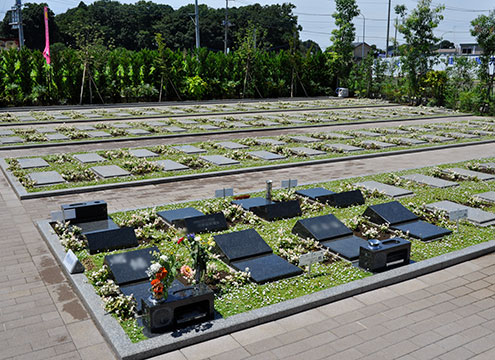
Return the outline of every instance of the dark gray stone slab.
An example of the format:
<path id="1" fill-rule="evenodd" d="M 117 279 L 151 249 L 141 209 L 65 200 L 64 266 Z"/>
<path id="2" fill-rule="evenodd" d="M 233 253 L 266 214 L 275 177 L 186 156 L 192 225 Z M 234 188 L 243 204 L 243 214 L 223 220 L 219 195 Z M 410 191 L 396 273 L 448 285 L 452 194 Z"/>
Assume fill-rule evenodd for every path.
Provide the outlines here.
<path id="1" fill-rule="evenodd" d="M 443 136 L 426 134 L 424 134 L 420 136 L 422 138 L 432 142 L 445 142 L 452 141 L 455 139 Z"/>
<path id="2" fill-rule="evenodd" d="M 290 148 L 290 150 L 299 155 L 306 156 L 315 156 L 324 155 L 327 153 L 325 152 L 320 150 L 316 150 L 311 148 L 301 147 L 292 147 L 294 148 Z"/>
<path id="3" fill-rule="evenodd" d="M 239 164 L 239 161 L 228 158 L 221 155 L 204 155 L 199 157 L 202 158 L 200 159 L 207 161 L 216 165 L 222 166 L 235 165 Z"/>
<path id="4" fill-rule="evenodd" d="M 110 115 L 110 116 L 115 117 L 127 117 L 131 116 L 131 114 L 126 112 L 112 112 Z"/>
<path id="5" fill-rule="evenodd" d="M 159 160 L 154 162 L 156 164 L 164 170 L 167 171 L 177 171 L 186 170 L 190 168 L 180 163 L 176 162 L 172 160 Z"/>
<path id="6" fill-rule="evenodd" d="M 58 172 L 54 171 L 47 171 L 45 172 L 36 172 L 28 174 L 29 178 L 34 181 L 37 186 L 55 185 L 56 184 L 64 183 L 65 181 L 61 175 Z"/>
<path id="7" fill-rule="evenodd" d="M 326 241 L 352 235 L 354 233 L 338 219 L 334 215 L 330 214 L 301 220 L 298 220 L 292 229 L 292 233 L 293 233 L 303 238 L 311 238 L 320 242 Z"/>
<path id="8" fill-rule="evenodd" d="M 307 121 L 296 119 L 294 119 L 290 118 L 285 120 L 288 122 L 294 124 L 303 124 L 307 123 Z"/>
<path id="9" fill-rule="evenodd" d="M 395 197 L 401 197 L 406 196 L 413 195 L 412 191 L 404 189 L 394 186 L 374 181 L 367 181 L 363 182 L 357 183 L 355 185 L 368 189 L 373 191 L 376 190 L 383 193 L 388 196 Z"/>
<path id="10" fill-rule="evenodd" d="M 362 148 L 350 145 L 338 143 L 333 143 L 335 144 L 330 144 L 326 145 L 326 147 L 332 150 L 342 152 L 351 152 L 364 150 Z"/>
<path id="11" fill-rule="evenodd" d="M 397 138 L 397 140 L 400 144 L 409 145 L 416 145 L 425 144 L 428 142 L 426 141 L 413 138 L 406 138 L 400 137 L 402 138 Z"/>
<path id="12" fill-rule="evenodd" d="M 19 158 L 21 159 L 17 159 L 17 160 L 19 164 L 22 169 L 36 168 L 43 167 L 48 167 L 49 165 L 44 159 L 40 158 Z"/>
<path id="13" fill-rule="evenodd" d="M 109 133 L 104 131 L 89 131 L 85 133 L 87 133 L 89 137 L 94 138 L 102 138 L 109 137 L 113 136 Z"/>
<path id="14" fill-rule="evenodd" d="M 63 114 L 54 114 L 52 115 L 54 120 L 67 120 L 72 119 L 68 116 Z"/>
<path id="15" fill-rule="evenodd" d="M 241 206 L 243 209 L 249 211 L 252 207 L 265 206 L 263 205 L 273 204 L 273 202 L 261 197 L 254 197 L 256 198 L 251 198 L 236 200 L 234 200 L 230 203 Z"/>
<path id="16" fill-rule="evenodd" d="M 208 121 L 218 124 L 224 123 L 229 121 L 225 120 L 227 119 L 217 118 L 208 118 Z"/>
<path id="17" fill-rule="evenodd" d="M 36 132 L 43 134 L 55 133 L 58 131 L 54 128 L 48 127 L 44 127 L 42 128 L 38 128 L 37 127 Z"/>
<path id="18" fill-rule="evenodd" d="M 81 131 L 93 131 L 97 130 L 94 126 L 90 125 L 75 125 L 74 128 Z"/>
<path id="19" fill-rule="evenodd" d="M 38 121 L 37 119 L 31 116 L 19 116 L 17 117 L 19 121 L 24 122 L 31 122 Z"/>
<path id="20" fill-rule="evenodd" d="M 495 171 L 495 163 L 491 162 L 489 163 L 480 163 L 479 165 L 481 169 L 488 171 Z"/>
<path id="21" fill-rule="evenodd" d="M 440 210 L 449 213 L 453 211 L 464 209 L 468 209 L 468 215 L 467 220 L 477 225 L 482 226 L 489 226 L 495 224 L 495 214 L 490 212 L 485 211 L 453 202 L 449 201 L 442 201 L 429 204 L 426 207 L 431 210 Z"/>
<path id="22" fill-rule="evenodd" d="M 149 279 L 146 271 L 151 264 L 153 259 L 152 252 L 159 252 L 157 247 L 148 248 L 142 249 L 104 256 L 104 262 L 109 268 L 117 285 L 123 285 L 137 282 Z"/>
<path id="23" fill-rule="evenodd" d="M 475 197 L 488 202 L 495 203 L 495 191 L 491 191 L 483 193 L 473 195 L 473 197 Z"/>
<path id="24" fill-rule="evenodd" d="M 256 139 L 256 142 L 261 145 L 283 145 L 287 144 L 285 142 L 273 139 Z"/>
<path id="25" fill-rule="evenodd" d="M 452 168 L 450 170 L 461 175 L 462 176 L 470 177 L 474 177 L 480 180 L 484 181 L 491 180 L 495 179 L 495 175 L 465 169 L 459 168 Z"/>
<path id="26" fill-rule="evenodd" d="M 397 145 L 392 143 L 388 143 L 379 141 L 369 140 L 365 140 L 361 143 L 367 147 L 382 149 L 383 148 L 387 148 L 396 147 Z"/>
<path id="27" fill-rule="evenodd" d="M 183 145 L 181 146 L 174 146 L 173 149 L 189 154 L 195 154 L 208 152 L 206 150 L 190 145 Z"/>
<path id="28" fill-rule="evenodd" d="M 249 155 L 259 158 L 263 160 L 271 161 L 272 160 L 276 160 L 285 159 L 285 156 L 284 156 L 267 151 L 261 150 L 262 151 L 258 151 L 248 152 Z"/>
<path id="29" fill-rule="evenodd" d="M 167 223 L 171 224 L 175 224 L 175 222 L 182 220 L 189 217 L 194 217 L 204 215 L 202 212 L 194 208 L 190 207 L 185 208 L 162 211 L 157 213 L 158 215 L 164 219 Z"/>
<path id="30" fill-rule="evenodd" d="M 458 132 L 451 132 L 447 135 L 454 138 L 465 139 L 473 139 L 481 137 L 478 135 L 464 133 Z"/>
<path id="31" fill-rule="evenodd" d="M 338 133 L 330 132 L 326 132 L 323 134 L 330 138 L 334 139 L 345 140 L 350 140 L 354 138 L 354 137 L 349 135 Z"/>
<path id="32" fill-rule="evenodd" d="M 471 134 L 473 134 L 483 136 L 495 136 L 495 133 L 493 132 L 481 130 L 468 130 L 467 132 Z"/>
<path id="33" fill-rule="evenodd" d="M 330 195 L 335 194 L 335 192 L 320 187 L 316 187 L 316 188 L 305 189 L 296 191 L 296 194 L 309 198 L 316 201 L 318 200 L 318 198 L 324 197 Z"/>
<path id="34" fill-rule="evenodd" d="M 92 171 L 97 175 L 102 178 L 107 178 L 120 177 L 132 175 L 129 172 L 123 169 L 116 165 L 104 165 L 102 166 L 96 166 L 91 168 Z"/>
<path id="35" fill-rule="evenodd" d="M 339 255 L 344 258 L 348 260 L 353 261 L 359 259 L 360 249 L 361 246 L 365 247 L 368 245 L 367 241 L 354 235 L 350 235 L 343 238 L 340 238 L 333 240 L 321 242 L 322 245 L 327 248 L 332 252 Z"/>
<path id="36" fill-rule="evenodd" d="M 161 127 L 165 127 L 169 125 L 169 123 L 168 122 L 160 121 L 149 121 L 151 122 L 146 122 L 145 124 L 152 127 L 156 127 L 160 128 Z"/>
<path id="37" fill-rule="evenodd" d="M 228 227 L 224 214 L 221 212 L 216 213 L 191 217 L 188 217 L 181 220 L 177 220 L 176 225 L 178 227 L 186 229 L 186 233 L 196 233 L 213 232 L 226 230 Z"/>
<path id="38" fill-rule="evenodd" d="M 82 154 L 77 154 L 73 156 L 74 158 L 82 163 L 88 163 L 103 162 L 107 160 L 96 153 L 84 153 Z"/>
<path id="39" fill-rule="evenodd" d="M 7 136 L 14 135 L 14 131 L 13 131 L 9 129 L 5 130 L 0 130 L 0 136 Z"/>
<path id="40" fill-rule="evenodd" d="M 305 136 L 291 136 L 290 139 L 295 142 L 304 143 L 312 143 L 319 142 L 322 140 Z"/>
<path id="41" fill-rule="evenodd" d="M 149 135 L 150 133 L 149 131 L 142 129 L 136 128 L 132 128 L 134 129 L 128 129 L 126 130 L 128 134 L 133 135 Z"/>
<path id="42" fill-rule="evenodd" d="M 46 134 L 45 136 L 48 140 L 52 141 L 61 140 L 67 140 L 71 139 L 67 136 L 63 134 L 59 133 L 55 133 L 53 134 Z"/>
<path id="43" fill-rule="evenodd" d="M 254 126 L 249 124 L 248 124 L 237 121 L 231 122 L 231 124 L 236 128 L 249 128 Z"/>
<path id="44" fill-rule="evenodd" d="M 290 201 L 275 202 L 263 205 L 257 206 L 251 206 L 249 210 L 258 216 L 268 221 L 285 218 L 290 218 L 302 215 L 302 212 L 298 200 L 288 200 Z"/>
<path id="45" fill-rule="evenodd" d="M 379 133 L 366 131 L 355 131 L 354 134 L 365 137 L 378 137 L 383 136 Z"/>
<path id="46" fill-rule="evenodd" d="M 260 126 L 275 126 L 280 125 L 280 123 L 272 121 L 266 120 L 262 120 L 255 123 L 257 124 L 255 125 Z"/>
<path id="47" fill-rule="evenodd" d="M 126 123 L 118 123 L 116 124 L 112 124 L 112 127 L 120 129 L 127 129 L 131 128 L 131 125 L 130 125 Z"/>
<path id="48" fill-rule="evenodd" d="M 99 114 L 89 113 L 81 113 L 81 114 L 84 118 L 93 119 L 98 119 L 103 117 L 103 116 Z"/>
<path id="49" fill-rule="evenodd" d="M 245 271 L 248 269 L 252 279 L 257 283 L 264 283 L 302 274 L 302 270 L 296 266 L 291 264 L 284 259 L 274 254 L 268 255 L 232 262 L 231 265 L 239 271 Z"/>
<path id="50" fill-rule="evenodd" d="M 220 129 L 220 127 L 212 125 L 206 124 L 202 125 L 200 125 L 199 128 L 201 128 L 201 129 L 209 131 L 216 130 Z"/>
<path id="51" fill-rule="evenodd" d="M 0 143 L 3 144 L 12 144 L 25 142 L 26 141 L 22 138 L 18 136 L 10 136 L 6 137 L 1 137 L 0 139 Z"/>
<path id="52" fill-rule="evenodd" d="M 171 132 L 177 133 L 184 132 L 187 130 L 185 129 L 180 127 L 174 126 L 168 126 L 163 128 L 166 129 L 164 130 Z"/>
<path id="53" fill-rule="evenodd" d="M 232 150 L 239 149 L 244 149 L 248 148 L 248 146 L 238 143 L 228 141 L 226 142 L 220 142 L 216 144 L 216 145 L 226 149 Z"/>
<path id="54" fill-rule="evenodd" d="M 189 119 L 177 119 L 176 121 L 181 124 L 186 125 L 196 125 L 198 124 L 197 121 L 196 121 Z"/>
<path id="55" fill-rule="evenodd" d="M 422 184 L 430 186 L 437 188 L 445 188 L 449 187 L 458 186 L 458 183 L 441 179 L 439 178 L 434 177 L 421 174 L 408 174 L 410 175 L 405 175 L 401 176 L 401 178 L 409 181 L 413 181 Z"/>
<path id="56" fill-rule="evenodd" d="M 158 157 L 159 156 L 158 154 L 146 149 L 133 149 L 129 150 L 129 152 L 131 155 L 139 158 L 154 157 Z"/>
<path id="57" fill-rule="evenodd" d="M 400 135 L 409 134 L 410 132 L 405 130 L 390 128 L 383 128 L 382 131 L 388 134 L 393 134 Z"/>
<path id="58" fill-rule="evenodd" d="M 398 201 L 391 202 L 373 205 L 369 206 L 365 211 L 363 215 L 369 217 L 371 222 L 378 224 L 383 224 L 387 223 L 393 225 L 417 220 L 419 218 L 417 216 Z"/>
<path id="59" fill-rule="evenodd" d="M 250 257 L 264 255 L 272 253 L 272 249 L 271 248 L 254 229 L 245 229 L 247 230 L 238 231 L 214 236 L 215 243 L 216 245 L 228 262 L 244 259 Z"/>
<path id="60" fill-rule="evenodd" d="M 123 227 L 114 229 L 102 230 L 85 233 L 88 244 L 88 248 L 91 255 L 102 251 L 110 251 L 114 250 L 135 247 L 139 245 L 133 227 Z"/>
<path id="61" fill-rule="evenodd" d="M 145 111 L 144 110 L 143 115 L 152 116 L 156 115 L 160 115 L 161 113 L 157 111 L 153 111 L 149 110 L 150 111 Z"/>
<path id="62" fill-rule="evenodd" d="M 452 231 L 429 223 L 420 220 L 390 226 L 392 230 L 397 230 L 401 231 L 405 234 L 407 234 L 411 237 L 419 239 L 423 241 L 428 241 L 438 239 L 442 237 L 446 236 L 452 233 Z"/>

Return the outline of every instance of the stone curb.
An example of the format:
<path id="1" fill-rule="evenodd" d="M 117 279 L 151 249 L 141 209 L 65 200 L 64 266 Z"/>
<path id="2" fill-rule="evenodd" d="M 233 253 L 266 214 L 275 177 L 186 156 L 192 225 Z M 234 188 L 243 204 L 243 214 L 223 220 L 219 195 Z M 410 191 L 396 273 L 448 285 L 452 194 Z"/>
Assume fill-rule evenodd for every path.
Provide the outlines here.
<path id="1" fill-rule="evenodd" d="M 395 122 L 422 120 L 432 120 L 448 118 L 467 117 L 474 117 L 474 115 L 451 115 L 449 116 L 442 116 L 407 118 L 395 119 L 375 120 L 355 122 L 317 124 L 309 125 L 262 128 L 232 130 L 190 133 L 179 133 L 162 135 L 150 136 L 123 137 L 119 138 L 104 138 L 92 140 L 71 141 L 47 143 L 19 145 L 14 145 L 0 146 L 0 151 L 9 150 L 16 150 L 53 147 L 81 145 L 85 145 L 99 143 L 114 143 L 130 141 L 138 141 L 190 137 L 195 137 L 215 135 L 249 133 L 263 131 L 271 131 L 292 130 L 312 128 L 347 126 L 366 124 L 379 124 Z M 228 115 L 225 112 L 220 114 Z"/>
<path id="2" fill-rule="evenodd" d="M 22 126 L 45 125 L 71 123 L 69 124 L 77 123 L 100 122 L 115 121 L 138 120 L 152 120 L 166 118 L 198 117 L 232 115 L 270 113 L 283 112 L 312 111 L 325 110 L 351 109 L 374 108 L 384 108 L 400 106 L 401 105 L 389 104 L 383 105 L 362 105 L 354 106 L 332 107 L 324 107 L 288 109 L 259 110 L 237 111 L 222 112 L 200 113 L 173 114 L 169 115 L 164 114 L 160 115 L 149 115 L 145 116 L 141 115 L 134 116 L 132 115 L 124 117 L 113 118 L 73 119 L 62 120 L 40 121 L 22 122 L 0 123 L 0 127 L 15 126 Z M 457 116 L 463 116 L 461 115 L 452 115 L 452 117 Z"/>
<path id="3" fill-rule="evenodd" d="M 29 193 L 7 169 L 7 165 L 4 159 L 0 157 L 0 168 L 7 178 L 20 200 L 49 197 L 100 191 L 112 189 L 153 185 L 166 183 L 232 175 L 262 171 L 276 170 L 290 168 L 348 161 L 363 160 L 373 158 L 392 156 L 455 148 L 488 144 L 495 143 L 495 140 L 484 140 L 484 141 L 460 143 L 394 151 L 390 151 L 325 159 L 304 161 L 292 163 L 279 164 L 227 170 L 167 177 L 124 182 L 65 189 L 35 192 Z"/>
<path id="4" fill-rule="evenodd" d="M 179 331 L 161 335 L 136 343 L 132 343 L 116 320 L 104 311 L 101 299 L 96 293 L 84 274 L 69 274 L 63 264 L 65 252 L 59 241 L 58 237 L 53 232 L 49 220 L 41 220 L 36 223 L 39 231 L 83 302 L 93 318 L 97 326 L 109 343 L 118 358 L 127 360 L 142 359 L 168 352 L 201 342 L 295 314 L 369 291 L 377 289 L 411 279 L 455 265 L 490 253 L 495 252 L 495 240 L 479 244 L 460 250 L 367 277 L 362 279 L 283 302 L 229 317 L 230 318 L 213 320 L 207 323 L 207 328 L 191 327 Z"/>

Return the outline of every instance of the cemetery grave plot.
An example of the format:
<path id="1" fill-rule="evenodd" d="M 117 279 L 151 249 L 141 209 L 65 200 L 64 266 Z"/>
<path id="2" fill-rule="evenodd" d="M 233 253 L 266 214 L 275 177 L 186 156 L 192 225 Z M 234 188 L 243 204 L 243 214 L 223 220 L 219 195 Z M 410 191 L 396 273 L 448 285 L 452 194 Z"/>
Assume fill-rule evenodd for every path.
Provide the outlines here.
<path id="1" fill-rule="evenodd" d="M 184 263 L 190 264 L 188 251 L 177 242 L 180 235 L 175 228 L 183 225 L 183 219 L 192 219 L 222 212 L 229 225 L 229 229 L 201 234 L 204 243 L 211 245 L 210 252 L 222 255 L 226 262 L 211 258 L 207 273 L 206 282 L 215 292 L 215 310 L 224 317 L 282 301 L 364 277 L 369 274 L 332 255 L 327 255 L 323 263 L 313 265 L 313 276 L 292 276 L 291 269 L 299 273 L 298 260 L 300 255 L 321 249 L 325 245 L 334 252 L 341 255 L 347 253 L 337 246 L 339 240 L 349 237 L 357 241 L 355 245 L 352 241 L 344 242 L 345 248 L 351 246 L 353 252 L 359 251 L 361 245 L 368 245 L 366 238 L 382 240 L 383 250 L 392 245 L 408 246 L 406 242 L 394 238 L 400 237 L 410 242 L 410 260 L 419 261 L 492 239 L 493 229 L 464 221 L 460 222 L 458 232 L 455 223 L 439 212 L 431 212 L 422 205 L 447 199 L 458 204 L 469 204 L 472 196 L 495 190 L 493 181 L 460 180 L 456 187 L 435 187 L 403 179 L 400 185 L 414 194 L 390 205 L 390 197 L 377 192 L 365 193 L 366 203 L 345 207 L 337 207 L 315 202 L 296 194 L 294 190 L 274 190 L 273 201 L 299 201 L 302 215 L 291 218 L 272 221 L 266 221 L 234 204 L 231 197 L 160 206 L 155 209 L 134 210 L 110 215 L 110 220 L 120 228 L 133 227 L 141 247 L 147 249 L 156 246 L 163 254 L 177 254 Z M 318 194 L 339 193 L 356 190 L 353 184 L 372 181 L 384 184 L 396 183 L 397 179 L 412 174 L 431 175 L 435 168 L 424 168 L 394 173 L 348 179 L 299 187 L 298 192 L 318 199 Z M 136 248 L 111 253 L 104 251 L 89 255 L 79 247 L 74 250 L 87 269 L 86 274 L 99 292 L 102 287 L 96 283 L 107 255 L 126 254 Z M 438 241 L 426 242 L 414 238 L 415 232 L 411 225 L 429 223 L 437 229 L 442 228 L 446 231 Z M 260 261 L 253 264 L 261 271 L 259 284 L 247 280 L 247 275 L 233 272 L 232 267 L 242 270 L 246 259 Z M 133 341 L 143 340 L 146 336 L 135 325 L 135 319 L 122 324 Z M 277 269 L 290 277 L 278 280 L 276 271 L 268 271 L 264 261 L 265 256 L 276 256 Z M 464 168 L 493 163 L 495 159 L 486 159 L 484 163 L 468 163 L 440 165 L 444 168 Z M 303 228 L 314 235 L 316 241 L 306 239 L 307 233 L 296 231 L 300 236 L 290 233 L 298 224 L 305 224 Z M 127 290 L 125 280 L 120 290 L 145 293 L 137 288 L 139 280 L 134 279 Z M 405 263 L 406 259 L 403 247 L 402 252 L 394 253 L 390 260 L 396 259 Z M 495 203 L 482 208 L 487 212 L 495 213 Z M 250 199 L 265 198 L 263 193 L 250 194 Z M 240 247 L 231 246 L 244 233 Z M 101 210 L 88 212 L 103 217 L 107 214 Z M 262 276 L 275 277 L 265 283 Z M 356 259 L 359 254 L 347 257 Z M 369 215 L 372 221 L 367 220 L 365 215 Z M 377 261 L 377 272 L 381 265 Z M 252 278 L 257 277 L 253 269 Z M 395 233 L 398 228 L 402 233 Z"/>
<path id="2" fill-rule="evenodd" d="M 359 154 L 393 151 L 411 148 L 421 148 L 435 145 L 435 143 L 421 143 L 417 145 L 393 145 L 396 134 L 375 138 L 355 138 L 350 131 L 334 132 L 311 133 L 305 136 L 282 135 L 277 137 L 244 138 L 230 141 L 210 141 L 181 145 L 161 145 L 135 149 L 122 149 L 87 153 L 52 155 L 37 157 L 43 165 L 43 170 L 62 177 L 62 181 L 38 181 L 30 178 L 30 173 L 39 172 L 42 168 L 34 162 L 29 168 L 22 164 L 23 161 L 35 161 L 29 158 L 22 159 L 21 163 L 17 164 L 15 159 L 7 159 L 9 169 L 29 192 L 34 192 L 106 184 L 153 179 L 169 178 L 183 175 L 198 174 L 229 169 L 241 169 L 272 164 L 300 163 L 310 160 L 321 160 L 345 157 L 348 153 Z M 469 139 L 457 139 L 450 143 L 469 142 Z M 348 139 L 333 140 L 337 135 Z M 481 174 L 487 179 L 495 175 Z M 376 144 L 368 149 L 367 142 Z M 490 140 L 489 136 L 480 139 Z M 380 144 L 385 145 L 381 150 Z M 107 169 L 112 171 L 99 171 Z M 302 145 L 301 140 L 306 141 Z"/>

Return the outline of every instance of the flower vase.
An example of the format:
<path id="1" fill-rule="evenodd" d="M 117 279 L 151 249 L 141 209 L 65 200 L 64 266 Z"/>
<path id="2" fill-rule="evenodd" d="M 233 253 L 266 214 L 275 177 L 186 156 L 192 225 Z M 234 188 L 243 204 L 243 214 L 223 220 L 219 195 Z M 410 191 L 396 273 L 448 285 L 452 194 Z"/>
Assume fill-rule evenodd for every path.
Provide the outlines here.
<path id="1" fill-rule="evenodd" d="M 149 298 L 148 300 L 154 305 L 161 304 L 159 303 L 164 303 L 167 299 L 168 295 L 168 291 L 164 291 L 162 294 L 158 295 L 153 293 Z"/>

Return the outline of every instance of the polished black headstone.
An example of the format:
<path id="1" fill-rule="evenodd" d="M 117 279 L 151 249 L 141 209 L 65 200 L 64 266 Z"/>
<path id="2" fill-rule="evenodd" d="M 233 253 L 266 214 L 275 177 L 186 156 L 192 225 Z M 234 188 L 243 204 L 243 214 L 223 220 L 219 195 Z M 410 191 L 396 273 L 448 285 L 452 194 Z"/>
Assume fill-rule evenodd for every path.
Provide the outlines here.
<path id="1" fill-rule="evenodd" d="M 132 295 L 136 301 L 136 306 L 138 314 L 141 314 L 142 310 L 142 299 L 148 299 L 151 295 L 151 286 L 149 280 L 139 282 L 121 286 L 120 287 L 121 292 L 126 296 Z M 184 288 L 184 285 L 179 282 L 178 280 L 174 280 L 168 290 L 169 292 L 173 292 Z"/>
<path id="2" fill-rule="evenodd" d="M 416 220 L 418 221 L 407 222 L 403 224 L 398 224 L 390 227 L 394 230 L 399 230 L 404 233 L 408 233 L 409 236 L 419 239 L 423 241 L 427 241 L 437 239 L 452 233 L 452 231 L 420 220 Z"/>
<path id="3" fill-rule="evenodd" d="M 187 233 L 195 233 L 212 232 L 226 230 L 228 227 L 224 214 L 221 212 L 218 213 L 198 216 L 185 218 L 185 219 L 176 221 L 176 226 L 181 227 L 186 229 Z"/>
<path id="4" fill-rule="evenodd" d="M 343 238 L 322 242 L 321 243 L 324 247 L 328 248 L 332 252 L 338 254 L 342 257 L 348 260 L 353 261 L 359 259 L 360 247 L 363 246 L 367 246 L 367 241 L 354 235 L 350 235 Z"/>
<path id="5" fill-rule="evenodd" d="M 269 204 L 273 204 L 273 202 L 264 198 L 260 197 L 254 197 L 256 198 L 251 198 L 236 200 L 234 200 L 230 203 L 235 204 L 241 206 L 244 210 L 248 210 L 248 211 L 253 207 L 261 206 Z"/>
<path id="6" fill-rule="evenodd" d="M 302 212 L 298 200 L 289 200 L 291 201 L 275 202 L 269 204 L 258 206 L 254 206 L 250 207 L 250 211 L 262 218 L 269 221 L 277 219 L 290 218 L 302 215 Z"/>
<path id="7" fill-rule="evenodd" d="M 250 273 L 252 279 L 257 283 L 263 283 L 302 274 L 302 270 L 298 267 L 288 262 L 284 259 L 274 254 L 270 254 L 257 257 L 231 262 L 231 265 L 239 271 L 246 271 L 247 268 Z"/>
<path id="8" fill-rule="evenodd" d="M 74 222 L 73 225 L 81 228 L 83 236 L 88 234 L 88 233 L 105 231 L 117 229 L 120 227 L 109 217 L 106 218 L 108 219 L 102 220 L 91 221 L 85 222 Z"/>
<path id="9" fill-rule="evenodd" d="M 101 220 L 106 220 L 108 216 L 107 209 L 107 202 L 100 200 L 93 201 L 83 202 L 78 203 L 66 204 L 60 205 L 63 212 L 64 218 L 66 221 L 79 222 L 83 222 Z"/>
<path id="10" fill-rule="evenodd" d="M 296 191 L 296 194 L 306 197 L 310 198 L 312 200 L 319 201 L 318 198 L 325 197 L 329 195 L 335 194 L 335 192 L 320 187 L 316 187 L 316 188 L 305 189 Z"/>
<path id="11" fill-rule="evenodd" d="M 146 272 L 153 259 L 152 253 L 159 251 L 157 247 L 148 248 L 104 256 L 104 262 L 109 268 L 117 285 L 122 285 L 142 281 L 148 279 Z"/>
<path id="12" fill-rule="evenodd" d="M 303 238 L 311 238 L 320 242 L 335 239 L 344 236 L 352 235 L 354 233 L 338 219 L 334 215 L 331 214 L 305 219 L 297 221 L 292 230 L 293 233 Z"/>
<path id="13" fill-rule="evenodd" d="M 357 205 L 361 205 L 365 203 L 365 200 L 361 191 L 359 190 L 352 190 L 354 191 L 349 191 L 338 193 L 333 194 L 325 197 L 325 202 L 330 205 L 334 207 L 347 207 Z M 322 201 L 319 198 L 318 201 Z"/>
<path id="14" fill-rule="evenodd" d="M 85 234 L 88 244 L 90 255 L 101 251 L 107 251 L 120 249 L 134 247 L 138 246 L 138 242 L 133 227 L 124 227 L 122 228 L 112 229 L 110 230 L 90 232 Z"/>
<path id="15" fill-rule="evenodd" d="M 249 257 L 273 253 L 271 248 L 254 229 L 247 229 L 241 231 L 233 232 L 214 236 L 214 238 L 216 245 L 228 261 L 234 261 Z"/>
<path id="16" fill-rule="evenodd" d="M 399 202 L 397 200 L 392 202 L 374 205 L 369 206 L 365 211 L 363 215 L 369 217 L 372 223 L 381 224 L 388 223 L 392 225 L 414 220 L 418 220 L 418 217 Z"/>
<path id="17" fill-rule="evenodd" d="M 167 223 L 171 224 L 175 224 L 176 221 L 179 221 L 189 217 L 192 217 L 204 215 L 202 212 L 194 208 L 190 207 L 186 207 L 186 208 L 177 209 L 158 212 L 157 214 L 164 219 Z"/>

